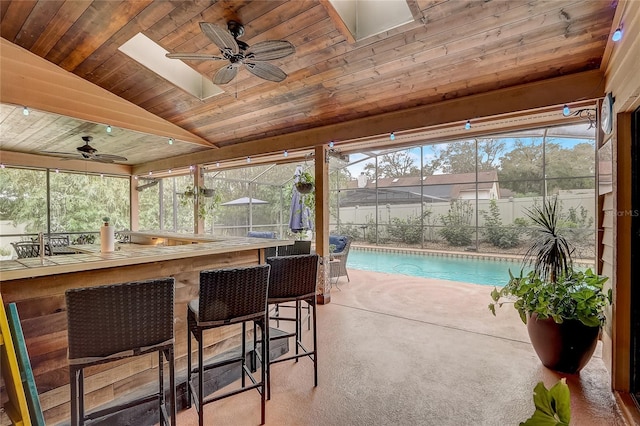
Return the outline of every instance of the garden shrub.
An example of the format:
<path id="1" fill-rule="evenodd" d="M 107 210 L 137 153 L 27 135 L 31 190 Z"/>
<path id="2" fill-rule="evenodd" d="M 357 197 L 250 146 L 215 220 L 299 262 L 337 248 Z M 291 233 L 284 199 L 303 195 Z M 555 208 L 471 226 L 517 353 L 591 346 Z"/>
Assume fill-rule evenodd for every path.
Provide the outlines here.
<path id="1" fill-rule="evenodd" d="M 519 242 L 520 229 L 512 226 L 503 226 L 498 206 L 496 200 L 491 200 L 490 202 L 489 211 L 481 211 L 485 222 L 483 233 L 485 239 L 494 246 L 503 249 L 516 247 Z"/>
<path id="2" fill-rule="evenodd" d="M 439 232 L 442 237 L 451 245 L 456 246 L 462 246 L 472 244 L 473 229 L 471 226 L 471 221 L 473 210 L 470 201 L 452 200 L 447 214 L 439 216 L 444 226 Z"/>

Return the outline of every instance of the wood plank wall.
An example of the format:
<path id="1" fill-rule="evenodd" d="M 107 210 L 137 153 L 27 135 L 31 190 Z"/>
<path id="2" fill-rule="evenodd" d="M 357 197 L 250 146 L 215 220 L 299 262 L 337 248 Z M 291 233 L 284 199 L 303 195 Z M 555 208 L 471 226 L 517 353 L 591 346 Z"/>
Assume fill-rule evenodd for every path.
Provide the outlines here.
<path id="1" fill-rule="evenodd" d="M 199 270 L 257 264 L 259 259 L 258 249 L 241 252 L 206 256 L 101 270 L 2 282 L 2 292 L 5 303 L 15 302 L 19 312 L 38 391 L 47 424 L 54 424 L 70 418 L 69 389 L 69 373 L 67 359 L 67 323 L 64 293 L 67 289 L 147 279 L 156 277 L 173 276 L 176 281 L 175 305 L 176 375 L 186 368 L 187 335 L 186 330 L 186 307 L 188 302 L 198 296 Z M 88 368 L 85 373 L 86 408 L 95 407 L 132 393 L 138 387 L 157 380 L 157 358 L 156 353 Z M 205 340 L 205 357 L 233 346 L 239 341 L 239 326 L 209 331 Z"/>

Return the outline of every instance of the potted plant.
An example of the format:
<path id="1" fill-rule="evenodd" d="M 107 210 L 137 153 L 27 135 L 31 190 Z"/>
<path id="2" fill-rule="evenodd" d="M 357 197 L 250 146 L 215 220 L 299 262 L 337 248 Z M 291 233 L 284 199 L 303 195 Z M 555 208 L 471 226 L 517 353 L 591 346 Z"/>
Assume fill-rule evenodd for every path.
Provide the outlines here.
<path id="1" fill-rule="evenodd" d="M 295 186 L 298 192 L 302 194 L 306 194 L 310 193 L 313 189 L 314 185 L 314 178 L 310 173 L 306 171 L 302 171 L 299 176 Z"/>
<path id="2" fill-rule="evenodd" d="M 183 193 L 180 194 L 180 202 L 182 206 L 192 205 L 192 204 L 197 198 L 199 202 L 198 214 L 199 218 L 204 219 L 210 214 L 214 212 L 221 200 L 221 197 L 215 189 L 200 187 L 196 188 L 192 185 L 187 185 Z"/>
<path id="3" fill-rule="evenodd" d="M 528 274 L 515 276 L 509 270 L 510 280 L 501 290 L 494 288 L 491 293 L 492 301 L 488 306 L 494 315 L 496 306 L 500 307 L 507 301 L 512 302 L 526 326 L 533 346 L 543 364 L 550 369 L 571 374 L 579 372 L 588 362 L 595 349 L 601 328 L 605 321 L 605 309 L 611 302 L 611 289 L 606 295 L 602 287 L 608 278 L 596 275 L 591 269 L 584 271 L 574 270 L 572 256 L 574 249 L 572 245 L 562 234 L 558 225 L 560 218 L 560 208 L 556 196 L 532 207 L 525 212 L 536 227 L 536 236 L 524 257 L 524 266 L 534 267 Z"/>

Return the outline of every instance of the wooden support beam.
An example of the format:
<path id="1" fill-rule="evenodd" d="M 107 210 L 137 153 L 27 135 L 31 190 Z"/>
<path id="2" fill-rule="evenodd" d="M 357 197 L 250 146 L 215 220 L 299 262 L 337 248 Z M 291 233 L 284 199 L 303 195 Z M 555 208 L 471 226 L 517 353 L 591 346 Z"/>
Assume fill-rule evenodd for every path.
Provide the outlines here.
<path id="1" fill-rule="evenodd" d="M 40 110 L 80 119 L 95 123 L 108 123 L 113 126 L 167 137 L 208 147 L 215 148 L 214 144 L 139 107 L 101 88 L 2 38 L 0 45 L 0 102 L 27 106 Z"/>
<path id="2" fill-rule="evenodd" d="M 325 304 L 330 302 L 330 271 L 329 256 L 330 256 L 329 245 L 329 164 L 327 155 L 328 145 L 324 144 L 315 147 L 315 195 L 315 234 L 316 251 L 322 259 L 322 264 L 319 270 L 318 303 Z"/>
<path id="3" fill-rule="evenodd" d="M 458 122 L 464 123 L 467 119 L 480 119 L 536 109 L 572 103 L 581 100 L 602 97 L 604 93 L 604 79 L 601 70 L 584 72 L 456 99 L 448 100 L 434 104 L 372 116 L 347 122 L 251 141 L 217 149 L 179 156 L 138 165 L 133 168 L 133 174 L 143 174 L 153 170 L 165 170 L 199 163 L 204 164 L 250 156 L 262 155 L 286 149 L 291 150 L 310 148 L 332 141 L 348 141 L 396 132 L 424 129 L 449 123 Z"/>

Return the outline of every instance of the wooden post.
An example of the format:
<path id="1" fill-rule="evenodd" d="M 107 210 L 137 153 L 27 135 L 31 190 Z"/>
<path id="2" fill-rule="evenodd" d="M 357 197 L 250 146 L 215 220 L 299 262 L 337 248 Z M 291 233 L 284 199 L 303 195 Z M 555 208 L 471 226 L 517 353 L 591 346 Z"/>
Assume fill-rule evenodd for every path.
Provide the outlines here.
<path id="1" fill-rule="evenodd" d="M 200 187 L 204 187 L 204 169 L 201 164 L 195 165 L 194 183 L 194 187 L 195 195 L 193 204 L 194 208 L 193 214 L 194 216 L 194 233 L 199 234 L 204 234 L 204 219 L 199 216 L 199 210 L 201 201 L 202 203 L 200 192 Z"/>
<path id="2" fill-rule="evenodd" d="M 139 181 L 132 176 L 128 179 L 130 179 L 130 226 L 132 231 L 139 231 L 139 193 L 136 189 L 138 185 Z"/>
<path id="3" fill-rule="evenodd" d="M 315 204 L 316 208 L 315 223 L 316 237 L 315 235 L 316 252 L 321 258 L 321 264 L 319 268 L 318 289 L 317 303 L 322 304 L 329 303 L 331 298 L 330 293 L 329 246 L 329 184 L 328 161 L 327 153 L 328 145 L 324 144 L 315 147 Z"/>

